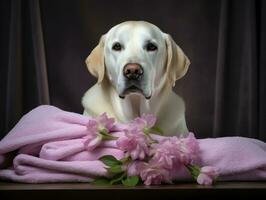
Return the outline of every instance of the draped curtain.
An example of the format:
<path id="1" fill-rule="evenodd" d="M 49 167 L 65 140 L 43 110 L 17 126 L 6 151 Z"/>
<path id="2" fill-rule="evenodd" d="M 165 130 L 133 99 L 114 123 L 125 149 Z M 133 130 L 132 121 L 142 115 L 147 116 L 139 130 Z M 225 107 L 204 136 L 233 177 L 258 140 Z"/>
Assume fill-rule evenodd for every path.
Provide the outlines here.
<path id="1" fill-rule="evenodd" d="M 3 28 L 1 32 L 7 34 L 2 36 L 1 55 L 3 62 L 1 65 L 1 111 L 1 134 L 3 137 L 5 133 L 13 127 L 23 114 L 38 105 L 50 103 L 46 59 L 45 53 L 39 1 L 19 1 L 11 0 L 13 1 L 7 1 L 1 7 L 3 17 L 1 22 Z"/>
<path id="2" fill-rule="evenodd" d="M 266 117 L 265 96 L 265 60 L 266 46 L 265 39 L 266 22 L 265 13 L 265 1 L 251 1 L 247 0 L 241 1 L 228 1 L 221 1 L 219 26 L 219 30 L 217 54 L 215 98 L 214 123 L 213 132 L 215 136 L 238 135 L 258 138 L 266 140 L 266 131 L 265 121 Z"/>
<path id="3" fill-rule="evenodd" d="M 265 90 L 266 60 L 264 55 L 266 51 L 266 15 L 265 1 L 261 0 L 183 0 L 149 1 L 134 0 L 135 3 L 118 0 L 101 2 L 96 0 L 88 1 L 16 0 L 5 0 L 0 3 L 1 26 L 0 39 L 1 43 L 0 92 L 0 136 L 3 137 L 17 122 L 28 111 L 41 104 L 50 104 L 74 112 L 82 112 L 80 100 L 84 92 L 95 83 L 95 79 L 88 74 L 84 62 L 85 58 L 96 44 L 101 35 L 117 23 L 128 20 L 147 20 L 157 25 L 164 31 L 170 33 L 175 40 L 185 52 L 192 62 L 191 66 L 187 75 L 177 83 L 174 89 L 186 102 L 186 116 L 188 127 L 200 137 L 242 136 L 256 138 L 266 141 L 266 121 Z"/>

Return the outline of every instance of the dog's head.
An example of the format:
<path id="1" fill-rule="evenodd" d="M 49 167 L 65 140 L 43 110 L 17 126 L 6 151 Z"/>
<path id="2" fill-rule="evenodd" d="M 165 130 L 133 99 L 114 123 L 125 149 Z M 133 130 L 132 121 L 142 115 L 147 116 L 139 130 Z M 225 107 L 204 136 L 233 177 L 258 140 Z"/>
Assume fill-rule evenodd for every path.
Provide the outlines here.
<path id="1" fill-rule="evenodd" d="M 141 94 L 147 99 L 151 98 L 158 85 L 162 85 L 162 82 L 167 82 L 173 86 L 176 80 L 184 76 L 187 71 L 190 62 L 179 46 L 174 42 L 170 35 L 164 33 L 156 26 L 147 22 L 139 21 L 128 21 L 120 24 L 114 27 L 101 37 L 99 44 L 96 46 L 86 60 L 87 67 L 91 74 L 98 78 L 98 83 L 102 82 L 104 78 L 108 78 L 115 88 L 119 96 L 123 98 L 127 95 L 134 93 Z"/>

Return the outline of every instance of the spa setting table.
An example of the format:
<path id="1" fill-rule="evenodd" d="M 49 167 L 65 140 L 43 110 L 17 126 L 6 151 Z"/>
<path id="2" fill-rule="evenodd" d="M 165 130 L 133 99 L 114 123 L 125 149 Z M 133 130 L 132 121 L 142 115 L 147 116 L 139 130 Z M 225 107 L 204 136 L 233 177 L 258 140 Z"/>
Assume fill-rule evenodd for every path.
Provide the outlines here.
<path id="1" fill-rule="evenodd" d="M 28 184 L 5 182 L 0 182 L 0 196 L 5 197 L 10 199 L 15 198 L 27 197 L 28 199 L 51 198 L 58 197 L 66 199 L 82 199 L 86 198 L 109 199 L 135 199 L 139 198 L 166 199 L 172 198 L 179 199 L 213 199 L 244 198 L 252 198 L 266 195 L 266 182 L 218 182 L 211 186 L 202 186 L 195 183 L 180 183 L 172 185 L 148 186 L 143 186 L 127 187 L 120 185 L 106 186 L 92 185 L 88 183 L 68 183 L 46 184 Z"/>
<path id="2" fill-rule="evenodd" d="M 17 199 L 25 196 L 29 199 L 51 198 L 56 197 L 67 199 L 73 198 L 78 199 L 90 198 L 133 199 L 141 198 L 156 199 L 168 199 L 172 198 L 179 199 L 224 199 L 230 197 L 252 197 L 266 194 L 266 144 L 259 140 L 242 137 L 229 137 L 197 139 L 192 132 L 186 137 L 168 137 L 151 134 L 151 140 L 158 142 L 150 146 L 153 151 L 150 163 L 145 163 L 141 157 L 141 151 L 127 151 L 126 141 L 132 139 L 130 134 L 126 134 L 122 131 L 111 133 L 104 133 L 104 136 L 115 138 L 116 141 L 91 142 L 98 137 L 95 133 L 96 138 L 88 136 L 94 128 L 87 125 L 93 120 L 97 123 L 98 119 L 91 119 L 76 113 L 67 112 L 52 106 L 39 106 L 24 116 L 10 132 L 1 140 L 0 147 L 1 162 L 0 179 L 0 198 L 5 197 L 9 199 L 13 197 Z M 110 181 L 116 180 L 119 174 L 119 184 L 99 185 L 89 183 L 100 178 L 111 178 L 109 172 L 114 175 Z M 139 184 L 131 187 L 120 185 L 130 181 L 129 177 L 139 176 L 144 184 Z M 166 168 L 152 168 L 154 162 L 160 164 Z M 128 176 L 125 176 L 123 166 L 127 166 Z M 201 166 L 192 164 L 198 159 Z M 169 155 L 173 162 L 166 162 Z M 102 116 L 109 123 L 109 118 Z M 146 136 L 139 135 L 139 140 Z M 140 140 L 142 145 L 147 141 Z M 144 117 L 138 120 L 148 120 Z M 140 156 L 140 161 L 134 156 Z M 131 156 L 132 161 L 126 156 Z M 109 171 L 115 169 L 120 171 Z M 216 168 L 219 173 L 217 177 Z M 120 129 L 121 125 L 115 128 Z M 195 182 L 191 182 L 193 177 Z M 174 184 L 164 184 L 174 182 Z"/>

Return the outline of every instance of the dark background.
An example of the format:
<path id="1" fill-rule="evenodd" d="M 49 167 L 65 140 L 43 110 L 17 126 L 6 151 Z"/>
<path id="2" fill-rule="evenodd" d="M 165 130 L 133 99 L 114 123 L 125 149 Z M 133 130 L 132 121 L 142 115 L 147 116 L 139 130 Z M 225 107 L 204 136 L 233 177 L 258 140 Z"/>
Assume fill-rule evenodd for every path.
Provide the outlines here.
<path id="1" fill-rule="evenodd" d="M 166 0 L 155 1 L 133 0 L 129 1 L 125 0 L 102 1 L 96 0 L 85 1 L 77 0 L 59 1 L 49 0 L 5 0 L 0 2 L 0 20 L 1 24 L 0 39 L 0 137 L 2 137 L 14 126 L 21 116 L 40 104 L 50 104 L 69 111 L 82 113 L 81 98 L 85 91 L 97 81 L 87 71 L 84 60 L 96 45 L 100 37 L 113 26 L 127 20 L 143 20 L 151 22 L 161 28 L 164 32 L 169 33 L 184 51 L 192 63 L 186 76 L 177 82 L 174 90 L 183 97 L 186 103 L 186 118 L 189 129 L 195 132 L 198 138 L 209 137 L 232 136 L 237 135 L 256 138 L 266 141 L 266 100 L 265 86 L 266 64 L 266 2 L 262 0 Z"/>

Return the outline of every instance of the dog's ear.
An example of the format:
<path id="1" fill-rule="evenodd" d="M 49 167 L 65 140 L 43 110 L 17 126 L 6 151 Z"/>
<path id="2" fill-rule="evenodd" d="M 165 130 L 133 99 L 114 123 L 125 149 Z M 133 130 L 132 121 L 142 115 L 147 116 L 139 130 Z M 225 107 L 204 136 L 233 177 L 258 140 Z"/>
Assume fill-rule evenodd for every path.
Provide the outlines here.
<path id="1" fill-rule="evenodd" d="M 169 34 L 164 34 L 166 43 L 167 51 L 167 60 L 166 71 L 168 78 L 168 79 L 173 86 L 175 85 L 175 81 L 183 77 L 186 73 L 190 64 L 190 62 L 189 60 L 180 47 L 177 45 Z"/>
<path id="2" fill-rule="evenodd" d="M 105 69 L 104 58 L 104 45 L 105 35 L 103 35 L 100 40 L 98 44 L 92 51 L 88 57 L 87 57 L 85 62 L 90 73 L 97 78 L 98 78 L 98 83 L 101 83 L 104 78 Z"/>

